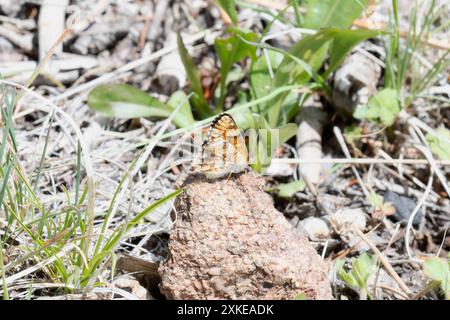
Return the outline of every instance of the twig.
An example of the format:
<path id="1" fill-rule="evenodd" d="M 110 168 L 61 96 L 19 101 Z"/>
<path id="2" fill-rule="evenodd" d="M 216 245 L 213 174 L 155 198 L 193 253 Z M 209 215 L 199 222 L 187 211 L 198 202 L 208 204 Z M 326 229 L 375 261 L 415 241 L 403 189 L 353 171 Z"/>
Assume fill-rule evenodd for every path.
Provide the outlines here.
<path id="1" fill-rule="evenodd" d="M 412 297 L 411 296 L 411 300 L 417 300 L 421 298 L 427 294 L 427 293 L 436 288 L 439 287 L 440 283 L 440 281 L 434 281 L 429 284 L 422 290 L 418 293 Z"/>
<path id="2" fill-rule="evenodd" d="M 384 164 L 388 164 L 397 165 L 401 164 L 420 165 L 429 165 L 429 161 L 424 159 L 381 159 L 359 158 L 321 158 L 315 159 L 281 158 L 276 158 L 272 159 L 272 163 L 302 164 L 316 163 L 325 164 L 356 164 L 361 165 Z M 436 164 L 441 165 L 450 165 L 450 160 L 435 160 Z"/>
<path id="3" fill-rule="evenodd" d="M 145 20 L 143 28 L 140 35 L 139 42 L 139 48 L 142 49 L 144 48 L 147 38 L 148 32 L 150 27 L 150 23 L 153 16 L 152 13 L 149 13 L 145 18 Z"/>
<path id="4" fill-rule="evenodd" d="M 410 247 L 409 248 L 410 237 L 413 221 L 416 215 L 428 197 L 432 189 L 433 178 L 434 174 L 434 169 L 432 165 L 430 168 L 431 169 L 430 176 L 428 181 L 427 186 L 422 196 L 414 209 L 409 217 L 406 229 L 405 238 L 405 245 L 407 253 L 410 259 L 417 261 L 417 259 L 413 258 L 413 256 Z M 425 149 L 423 147 L 418 150 Z"/>
<path id="5" fill-rule="evenodd" d="M 343 152 L 347 159 L 350 159 L 351 157 L 350 153 L 346 144 L 343 136 L 339 128 L 335 126 L 333 129 L 333 131 Z M 355 167 L 356 166 L 351 166 L 351 168 L 359 183 L 367 199 L 369 196 L 369 192 L 358 172 Z"/>
<path id="6" fill-rule="evenodd" d="M 358 228 L 354 227 L 353 229 L 360 237 L 370 248 L 376 255 L 385 268 L 388 273 L 397 283 L 402 290 L 409 296 L 413 293 L 411 291 L 408 287 L 403 281 L 380 251 L 379 250 L 371 240 L 361 232 Z"/>

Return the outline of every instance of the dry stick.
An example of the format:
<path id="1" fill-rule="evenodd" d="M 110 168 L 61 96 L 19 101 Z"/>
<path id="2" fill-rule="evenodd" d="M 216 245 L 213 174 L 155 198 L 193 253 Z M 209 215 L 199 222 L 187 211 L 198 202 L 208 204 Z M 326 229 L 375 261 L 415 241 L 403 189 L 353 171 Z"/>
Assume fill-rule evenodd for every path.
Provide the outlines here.
<path id="1" fill-rule="evenodd" d="M 141 32 L 139 40 L 139 48 L 142 49 L 144 48 L 146 42 L 149 29 L 151 20 L 153 16 L 152 14 L 148 14 L 145 18 L 145 21 L 144 26 Z"/>
<path id="2" fill-rule="evenodd" d="M 400 227 L 400 224 L 398 224 L 391 237 L 385 249 L 384 250 L 384 254 L 386 254 L 388 250 L 394 241 L 394 239 L 397 234 Z M 377 284 L 379 278 L 380 272 L 381 269 L 379 268 L 377 272 L 376 277 L 374 283 L 373 294 L 374 298 L 376 296 L 376 292 Z"/>
<path id="3" fill-rule="evenodd" d="M 416 132 L 420 140 L 424 146 L 416 146 L 423 154 L 429 162 L 431 168 L 434 172 L 441 183 L 447 194 L 450 198 L 450 187 L 445 176 L 440 169 L 436 166 L 436 161 L 433 156 L 427 141 L 421 130 L 426 128 L 424 127 L 419 127 L 420 123 L 416 119 L 418 118 L 409 118 L 408 122 Z M 449 137 L 444 137 L 443 141 L 450 142 Z M 431 129 L 432 134 L 437 136 L 435 132 Z M 438 136 L 441 137 L 442 135 Z"/>
<path id="4" fill-rule="evenodd" d="M 432 189 L 433 178 L 435 172 L 433 166 L 430 166 L 430 170 L 431 170 L 429 179 L 427 185 L 426 189 L 423 194 L 416 206 L 410 215 L 408 221 L 406 229 L 405 238 L 405 245 L 407 253 L 410 259 L 420 262 L 421 261 L 413 257 L 411 250 L 409 246 L 410 240 L 410 236 L 413 225 L 413 221 L 416 215 L 428 197 Z M 429 159 L 428 151 L 425 147 L 421 146 L 416 147 Z"/>
<path id="5" fill-rule="evenodd" d="M 433 281 L 422 290 L 418 293 L 409 299 L 413 300 L 417 300 L 424 296 L 429 292 L 439 287 L 440 283 L 440 281 Z"/>
<path id="6" fill-rule="evenodd" d="M 388 164 L 397 165 L 401 164 L 420 165 L 429 165 L 429 161 L 425 159 L 409 159 L 405 158 L 397 159 L 382 159 L 360 158 L 326 158 L 308 159 L 286 158 L 276 158 L 271 160 L 274 163 L 299 164 L 319 163 L 322 164 L 359 164 L 363 165 L 380 164 Z M 450 165 L 450 160 L 435 160 L 436 164 L 441 165 Z"/>
<path id="7" fill-rule="evenodd" d="M 36 68 L 33 72 L 28 80 L 25 85 L 25 88 L 29 88 L 30 86 L 37 77 L 45 68 L 48 63 L 61 42 L 72 33 L 72 31 L 71 27 L 67 27 L 58 38 L 49 50 L 44 58 L 39 63 Z M 19 106 L 15 109 L 14 114 L 15 117 L 19 112 L 21 108 L 21 104 L 19 104 Z M 24 90 L 18 95 L 17 100 L 17 102 L 19 102 L 24 94 Z"/>
<path id="8" fill-rule="evenodd" d="M 136 60 L 130 62 L 124 65 L 109 73 L 103 75 L 97 78 L 77 87 L 70 89 L 58 96 L 54 98 L 54 102 L 55 101 L 63 100 L 69 97 L 81 92 L 85 92 L 90 89 L 100 84 L 106 83 L 120 74 L 126 72 L 130 71 L 140 66 L 157 59 L 177 49 L 177 45 L 176 44 L 168 46 L 149 55 Z M 185 40 L 185 45 L 191 44 L 199 40 L 212 33 L 212 29 L 208 29 L 200 32 Z"/>
<path id="9" fill-rule="evenodd" d="M 408 287 L 403 281 L 380 251 L 379 250 L 371 240 L 358 229 L 359 228 L 354 227 L 353 229 L 359 236 L 370 248 L 376 255 L 378 257 L 388 273 L 397 283 L 402 290 L 409 296 L 413 293 L 411 291 Z"/>
<path id="10" fill-rule="evenodd" d="M 343 136 L 339 128 L 335 126 L 333 129 L 334 133 L 343 152 L 347 159 L 350 159 L 351 157 L 350 153 L 348 149 Z M 351 168 L 359 183 L 367 199 L 369 196 L 369 192 L 364 184 L 364 183 L 358 172 L 355 167 L 352 164 Z"/>

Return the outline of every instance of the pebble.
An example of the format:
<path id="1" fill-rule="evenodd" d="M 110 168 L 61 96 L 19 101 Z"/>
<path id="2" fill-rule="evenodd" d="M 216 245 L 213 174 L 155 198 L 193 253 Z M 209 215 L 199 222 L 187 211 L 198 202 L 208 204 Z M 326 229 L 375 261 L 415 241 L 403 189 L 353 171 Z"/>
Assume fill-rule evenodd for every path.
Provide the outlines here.
<path id="1" fill-rule="evenodd" d="M 330 230 L 326 222 L 319 218 L 313 217 L 309 217 L 299 222 L 298 228 L 306 234 L 309 238 L 311 240 L 315 241 L 319 241 L 325 239 L 329 236 L 330 232 Z"/>
<path id="2" fill-rule="evenodd" d="M 389 190 L 384 194 L 384 202 L 391 202 L 395 208 L 395 212 L 393 218 L 397 221 L 403 221 L 407 222 L 411 214 L 416 206 L 416 201 L 415 201 L 408 197 L 399 195 L 396 193 Z M 423 213 L 421 208 L 415 216 L 413 220 L 413 225 L 417 227 L 420 223 Z"/>

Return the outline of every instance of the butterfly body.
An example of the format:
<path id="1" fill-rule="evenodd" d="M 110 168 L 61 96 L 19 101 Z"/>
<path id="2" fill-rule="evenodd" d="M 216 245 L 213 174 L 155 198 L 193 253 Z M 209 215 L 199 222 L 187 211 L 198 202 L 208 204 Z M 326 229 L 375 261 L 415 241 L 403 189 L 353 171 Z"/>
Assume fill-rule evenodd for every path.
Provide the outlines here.
<path id="1" fill-rule="evenodd" d="M 243 172 L 248 165 L 248 154 L 245 142 L 233 118 L 228 113 L 222 113 L 213 121 L 202 146 L 200 157 L 194 160 L 193 167 L 194 172 L 199 172 L 211 179 L 223 177 L 235 173 Z"/>

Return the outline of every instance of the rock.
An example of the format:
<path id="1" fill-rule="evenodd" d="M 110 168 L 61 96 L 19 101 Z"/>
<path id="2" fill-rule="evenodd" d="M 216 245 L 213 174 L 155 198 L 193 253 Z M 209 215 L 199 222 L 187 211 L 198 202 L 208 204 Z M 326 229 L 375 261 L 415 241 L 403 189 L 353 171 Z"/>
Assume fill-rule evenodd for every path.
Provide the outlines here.
<path id="1" fill-rule="evenodd" d="M 376 63 L 366 55 L 355 49 L 350 55 L 348 55 L 341 65 L 336 71 L 333 78 L 334 85 L 333 86 L 332 99 L 334 107 L 339 111 L 349 114 L 353 114 L 355 107 L 359 104 L 363 104 L 367 103 L 369 98 L 376 92 L 376 87 L 381 75 L 382 70 L 380 65 Z M 366 40 L 357 47 L 367 52 L 373 52 L 381 56 L 379 47 Z"/>
<path id="2" fill-rule="evenodd" d="M 148 293 L 146 289 L 139 284 L 139 282 L 132 278 L 127 276 L 123 276 L 114 280 L 113 284 L 119 288 L 124 289 L 131 292 L 132 295 L 138 300 L 148 300 Z"/>
<path id="3" fill-rule="evenodd" d="M 319 218 L 313 217 L 308 217 L 300 222 L 299 227 L 309 238 L 311 240 L 315 241 L 319 241 L 325 239 L 329 236 L 330 232 L 329 228 L 325 221 Z"/>
<path id="4" fill-rule="evenodd" d="M 408 221 L 409 218 L 416 206 L 416 202 L 413 200 L 407 197 L 399 195 L 396 193 L 389 190 L 384 194 L 384 201 L 385 203 L 389 202 L 393 204 L 395 208 L 395 212 L 393 216 L 397 221 Z M 415 216 L 413 220 L 413 225 L 417 227 L 420 223 L 423 213 L 421 208 Z"/>
<path id="5" fill-rule="evenodd" d="M 367 221 L 364 211 L 360 208 L 353 209 L 349 208 L 345 208 L 337 211 L 331 216 L 330 221 L 332 225 L 335 230 L 340 236 L 344 241 L 348 242 L 355 237 L 355 232 L 353 229 L 355 227 L 362 231 L 365 229 Z"/>
<path id="6" fill-rule="evenodd" d="M 209 180 L 199 175 L 189 175 L 184 184 L 185 192 L 180 195 L 175 204 L 177 219 L 174 224 L 169 245 L 170 254 L 168 259 L 161 264 L 158 270 L 162 280 L 160 286 L 161 292 L 169 299 L 291 299 L 301 292 L 311 299 L 333 299 L 327 275 L 327 267 L 304 236 L 289 223 L 282 214 L 274 208 L 271 197 L 264 192 L 264 179 L 254 172 L 236 174 L 229 178 Z"/>

